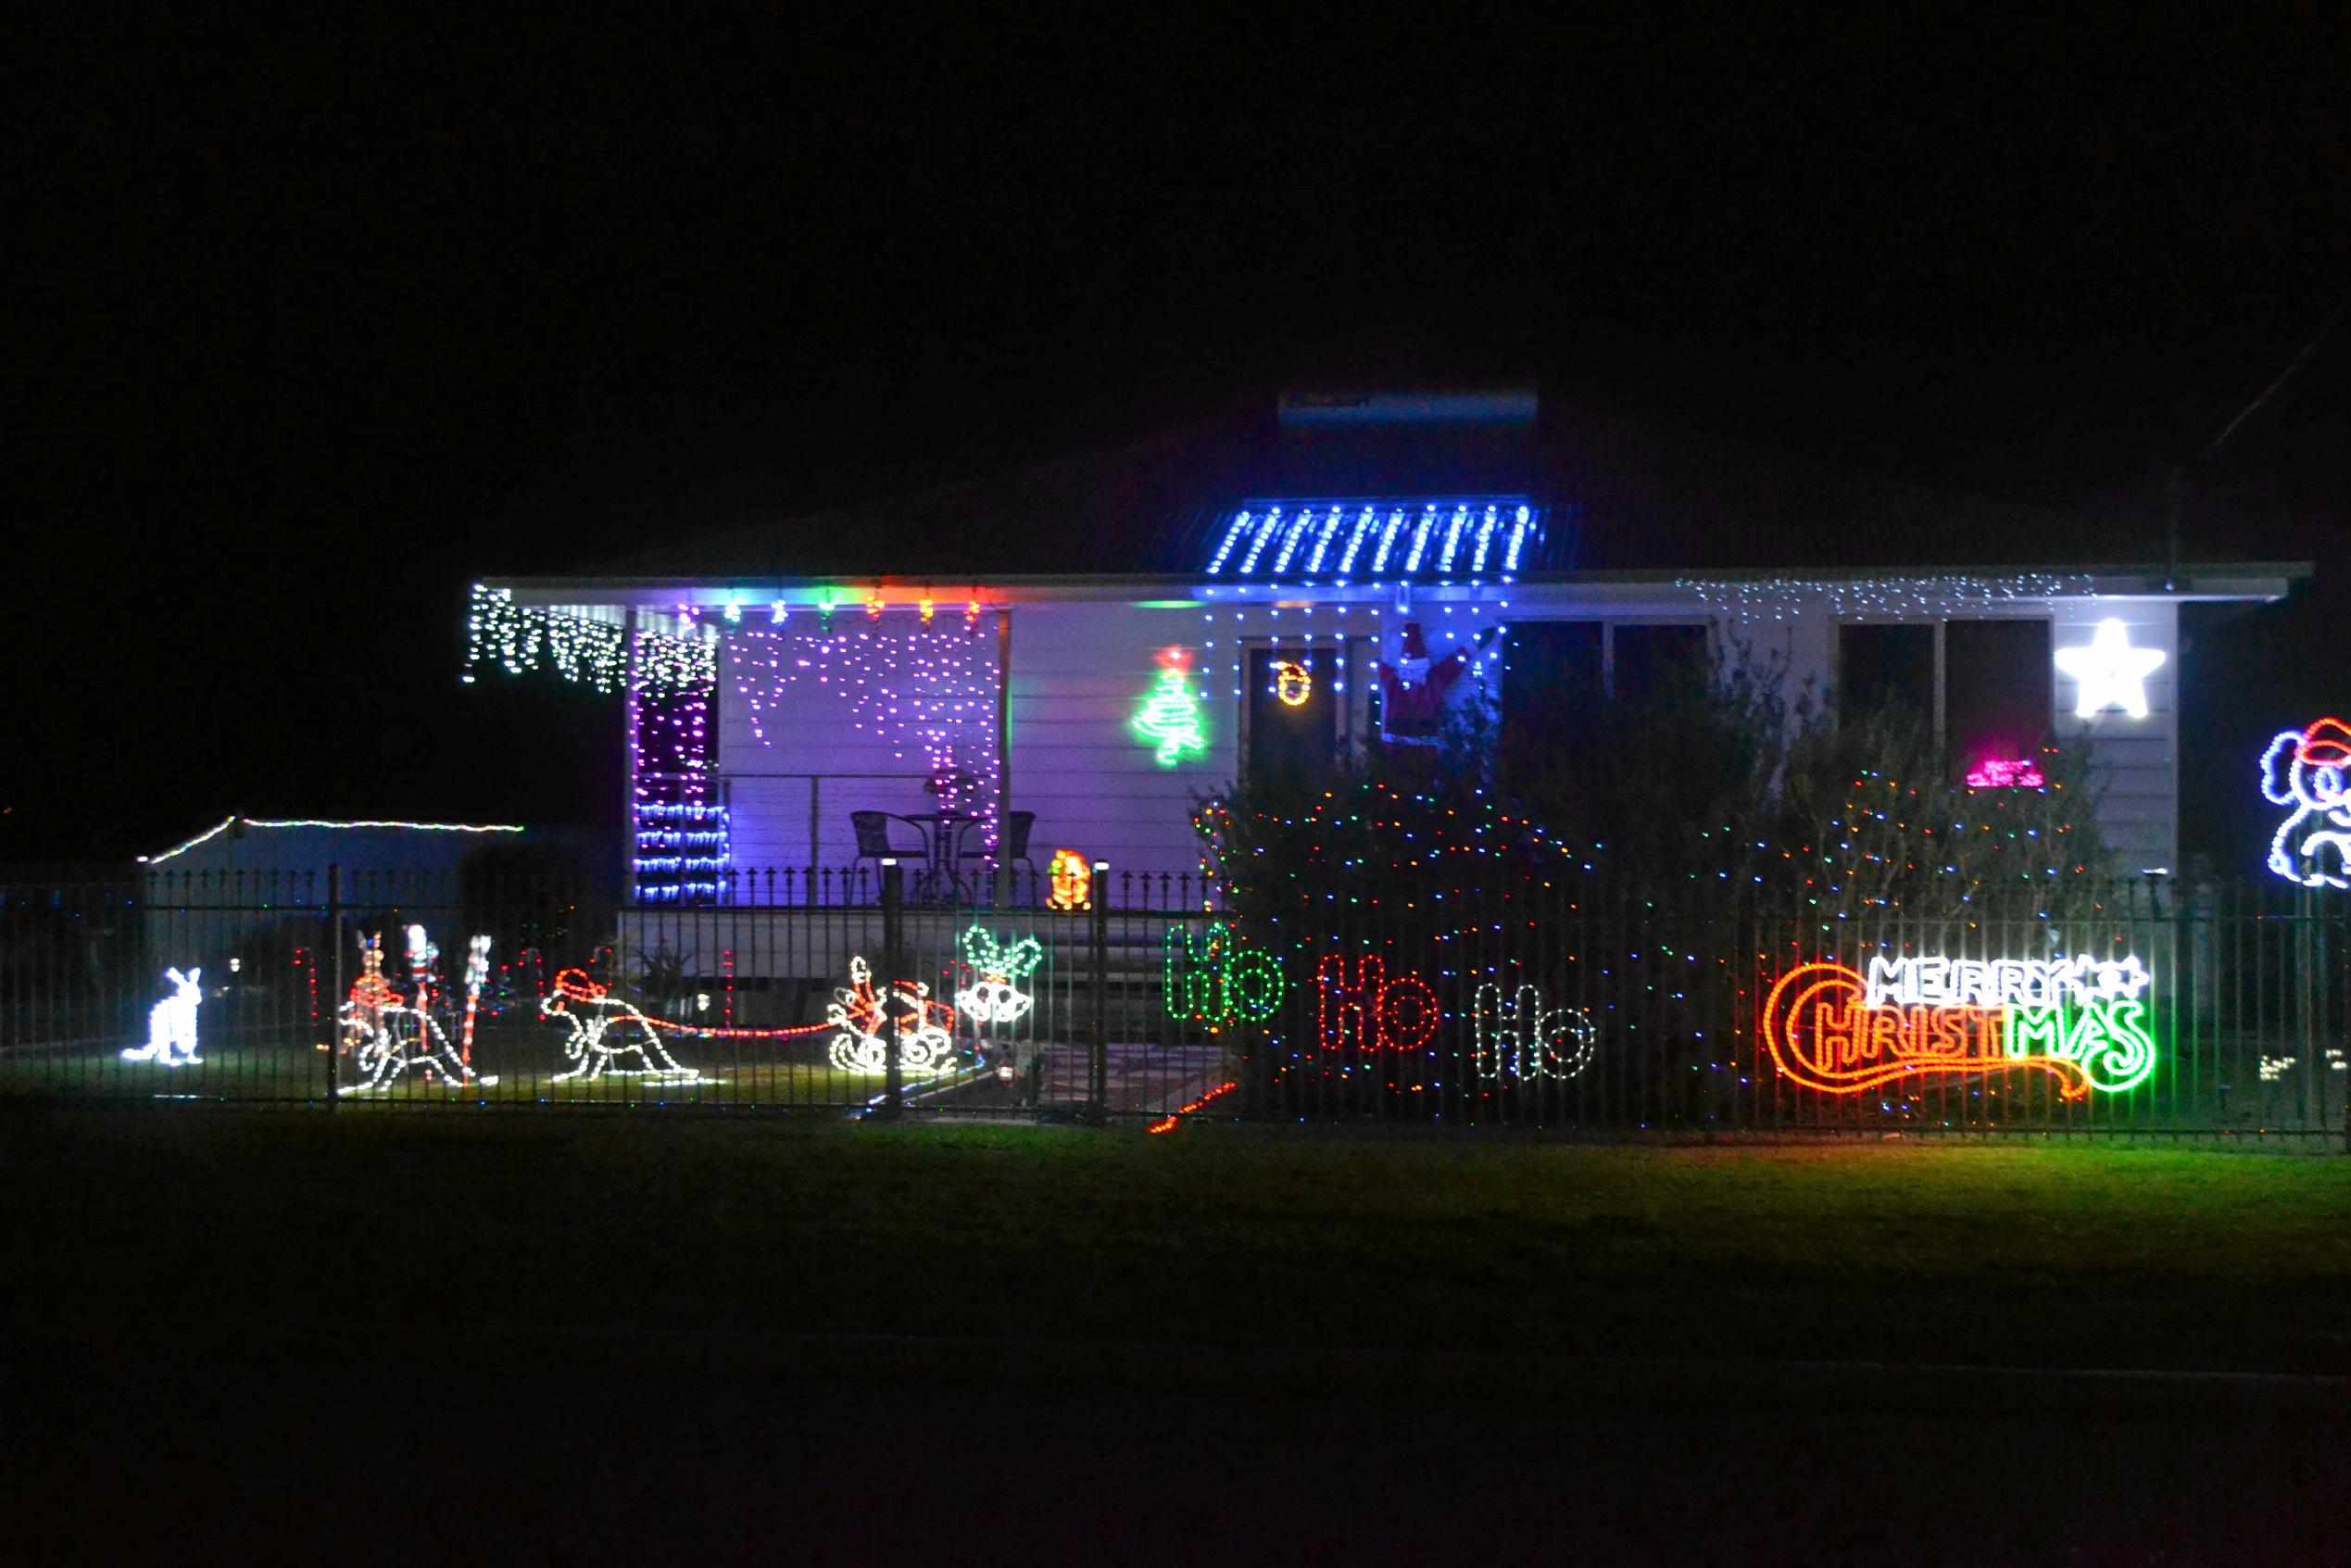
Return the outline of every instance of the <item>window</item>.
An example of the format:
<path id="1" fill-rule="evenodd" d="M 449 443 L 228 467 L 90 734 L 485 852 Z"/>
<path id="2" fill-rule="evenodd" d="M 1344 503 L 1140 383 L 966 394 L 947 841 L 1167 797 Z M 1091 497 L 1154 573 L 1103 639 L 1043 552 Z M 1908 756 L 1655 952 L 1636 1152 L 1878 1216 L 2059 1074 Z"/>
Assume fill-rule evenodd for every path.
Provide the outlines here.
<path id="1" fill-rule="evenodd" d="M 1931 726 L 1936 709 L 1936 627 L 1931 624 L 1843 624 L 1839 627 L 1838 689 L 1841 702 L 1862 709 L 1885 705 Z"/>
<path id="2" fill-rule="evenodd" d="M 1293 786 L 1317 784 L 1330 776 L 1338 755 L 1343 653 L 1327 647 L 1314 649 L 1254 647 L 1249 653 L 1247 763 L 1252 784 Z"/>
<path id="3" fill-rule="evenodd" d="M 1705 673 L 1707 627 L 1703 624 L 1640 624 L 1616 625 L 1612 628 L 1612 692 L 1619 698 L 1639 698 L 1653 694 L 1672 681 L 1702 679 Z"/>
<path id="4" fill-rule="evenodd" d="M 2031 758 L 2051 726 L 2053 668 L 2049 622 L 2038 620 L 1951 621 L 1944 625 L 1944 705 L 1942 732 L 1955 780 L 1984 761 Z"/>

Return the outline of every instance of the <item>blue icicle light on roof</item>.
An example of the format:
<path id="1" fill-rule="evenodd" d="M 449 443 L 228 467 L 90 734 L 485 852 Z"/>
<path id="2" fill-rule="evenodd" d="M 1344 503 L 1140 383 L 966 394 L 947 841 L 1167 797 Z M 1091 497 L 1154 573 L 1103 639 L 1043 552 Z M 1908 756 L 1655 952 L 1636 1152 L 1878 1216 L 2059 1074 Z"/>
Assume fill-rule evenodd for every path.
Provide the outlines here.
<path id="1" fill-rule="evenodd" d="M 1540 511 L 1523 496 L 1492 497 L 1249 501 L 1226 515 L 1214 530 L 1205 570 L 1209 577 L 1352 580 L 1360 570 L 1373 579 L 1423 575 L 1514 576 L 1530 562 L 1529 547 L 1541 545 Z"/>

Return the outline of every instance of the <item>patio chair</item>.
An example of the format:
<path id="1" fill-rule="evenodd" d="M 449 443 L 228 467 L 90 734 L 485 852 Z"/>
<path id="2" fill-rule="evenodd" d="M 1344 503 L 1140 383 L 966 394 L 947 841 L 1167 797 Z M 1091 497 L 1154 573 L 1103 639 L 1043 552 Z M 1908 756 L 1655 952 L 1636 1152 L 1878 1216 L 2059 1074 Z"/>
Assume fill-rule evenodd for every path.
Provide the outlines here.
<path id="1" fill-rule="evenodd" d="M 1033 879 L 1036 870 L 1029 857 L 1029 837 L 1036 816 L 1034 811 L 1015 810 L 1007 814 L 1000 838 L 999 859 L 1004 865 L 1026 864 Z M 960 878 L 962 866 L 966 862 L 986 863 L 990 858 L 981 823 L 974 822 L 965 826 L 955 861 Z"/>
<path id="2" fill-rule="evenodd" d="M 929 863 L 929 846 L 921 824 L 882 810 L 854 810 L 850 814 L 857 847 L 852 868 L 869 859 L 876 861 L 875 870 L 878 876 L 880 859 L 893 857 L 909 867 L 909 882 L 918 885 Z M 910 847 L 895 841 L 891 825 L 899 823 L 916 841 Z"/>

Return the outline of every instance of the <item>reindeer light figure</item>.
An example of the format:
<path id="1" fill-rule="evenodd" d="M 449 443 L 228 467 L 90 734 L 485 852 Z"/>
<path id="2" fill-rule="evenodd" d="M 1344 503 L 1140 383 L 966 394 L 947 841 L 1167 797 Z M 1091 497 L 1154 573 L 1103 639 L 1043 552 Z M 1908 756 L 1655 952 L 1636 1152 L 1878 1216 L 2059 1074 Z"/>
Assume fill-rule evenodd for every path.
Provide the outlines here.
<path id="1" fill-rule="evenodd" d="M 1028 1014 L 1034 1004 L 1034 997 L 1019 988 L 1018 983 L 1029 977 L 1042 962 L 1043 950 L 1033 935 L 1002 945 L 986 929 L 974 924 L 962 935 L 962 945 L 965 960 L 977 977 L 973 984 L 955 991 L 956 1005 L 978 1025 L 1012 1023 Z"/>
<path id="2" fill-rule="evenodd" d="M 197 1013 L 202 998 L 199 967 L 184 972 L 170 967 L 165 976 L 175 987 L 173 994 L 155 1004 L 150 1013 L 148 1044 L 144 1047 L 125 1048 L 120 1054 L 127 1060 L 155 1060 L 167 1067 L 202 1061 L 197 1054 L 198 1035 Z"/>

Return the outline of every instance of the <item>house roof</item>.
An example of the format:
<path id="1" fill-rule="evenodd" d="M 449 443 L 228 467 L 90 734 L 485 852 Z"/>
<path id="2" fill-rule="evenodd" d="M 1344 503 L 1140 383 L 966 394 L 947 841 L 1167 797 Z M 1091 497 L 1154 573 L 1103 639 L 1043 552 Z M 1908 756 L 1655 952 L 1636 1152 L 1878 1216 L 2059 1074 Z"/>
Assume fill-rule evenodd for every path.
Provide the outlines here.
<path id="1" fill-rule="evenodd" d="M 138 857 L 139 861 L 150 866 L 160 864 L 207 843 L 226 832 L 241 834 L 248 830 L 294 830 L 346 833 L 363 831 L 371 834 L 522 834 L 526 830 L 520 825 L 437 823 L 389 821 L 263 820 L 233 815 L 193 836 L 155 855 Z"/>
<path id="2" fill-rule="evenodd" d="M 839 577 L 958 583 L 1021 578 L 1201 576 L 1231 539 L 1224 574 L 1247 557 L 1272 506 L 1316 512 L 1284 573 L 1268 572 L 1293 534 L 1271 532 L 1248 578 L 1298 581 L 1321 539 L 1326 577 L 1364 515 L 1473 503 L 1472 533 L 1489 502 L 1503 505 L 1505 523 L 1524 505 L 1533 523 L 1523 543 L 1522 575 L 1917 573 L 1970 570 L 2117 571 L 2096 563 L 2156 560 L 2165 546 L 2159 519 L 2112 521 L 1943 492 L 1847 470 L 1743 441 L 1661 429 L 1571 402 L 1547 402 L 1531 426 L 1276 429 L 1270 417 L 1216 420 L 1128 444 L 741 530 L 673 540 L 592 568 L 572 582 L 799 581 Z M 1378 576 L 1434 575 L 1440 552 L 1432 549 L 1416 573 L 1391 565 Z M 1473 541 L 1452 570 L 1467 572 Z M 1377 529 L 1356 539 L 1376 549 Z"/>

